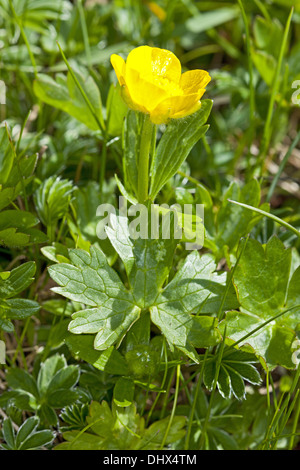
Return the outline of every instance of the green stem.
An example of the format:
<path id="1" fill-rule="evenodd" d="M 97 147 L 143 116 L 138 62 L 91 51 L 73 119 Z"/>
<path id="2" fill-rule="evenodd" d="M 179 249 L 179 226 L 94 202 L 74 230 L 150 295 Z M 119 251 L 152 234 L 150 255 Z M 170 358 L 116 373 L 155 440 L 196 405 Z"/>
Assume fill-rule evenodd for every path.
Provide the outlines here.
<path id="1" fill-rule="evenodd" d="M 300 307 L 300 305 L 296 305 L 285 310 L 270 318 L 263 323 L 259 326 L 255 328 L 232 344 L 231 343 L 231 348 L 233 348 L 239 344 L 244 342 L 247 339 L 273 321 L 292 310 Z M 225 355 L 226 357 L 226 351 L 225 353 L 224 357 Z"/>
<path id="2" fill-rule="evenodd" d="M 164 389 L 165 383 L 167 378 L 168 368 L 168 358 L 167 353 L 166 342 L 165 337 L 163 341 L 163 346 L 161 354 L 161 357 L 164 352 L 165 362 L 165 368 L 163 377 L 161 385 L 161 389 Z M 148 414 L 146 421 L 146 425 L 147 427 L 149 423 L 153 412 L 156 408 L 156 405 L 160 397 L 162 392 L 158 392 L 158 393 L 154 401 Z"/>
<path id="3" fill-rule="evenodd" d="M 26 333 L 30 322 L 30 318 L 27 318 L 20 338 L 19 339 L 16 332 L 13 333 L 17 342 L 17 346 L 16 351 L 12 360 L 12 366 L 14 365 L 17 359 L 18 353 L 20 353 L 23 363 L 24 369 L 27 370 L 28 370 L 26 359 L 24 354 L 22 346 L 24 339 Z"/>
<path id="4" fill-rule="evenodd" d="M 208 427 L 211 416 L 211 412 L 214 398 L 216 391 L 219 374 L 225 345 L 226 333 L 226 325 L 223 337 L 223 341 L 221 344 L 220 349 L 218 353 L 216 364 L 216 369 L 214 378 L 212 391 L 210 397 L 209 403 L 205 419 L 201 433 L 200 441 L 199 444 L 199 448 L 202 449 L 204 445 L 206 436 L 207 428 Z"/>
<path id="5" fill-rule="evenodd" d="M 294 6 L 290 12 L 286 25 L 284 33 L 280 51 L 271 91 L 271 95 L 263 134 L 260 155 L 258 161 L 260 165 L 260 174 L 262 174 L 264 169 L 264 162 L 268 149 L 271 138 L 271 133 L 272 129 L 271 125 L 273 116 L 275 102 L 279 84 L 280 78 L 280 74 L 282 66 L 283 59 L 287 44 L 291 21 L 294 10 Z"/>
<path id="6" fill-rule="evenodd" d="M 270 448 L 270 439 L 275 441 L 271 448 L 275 446 L 277 441 L 284 429 L 286 425 L 290 415 L 295 405 L 299 393 L 299 389 L 298 384 L 300 376 L 300 367 L 298 366 L 293 382 L 290 389 L 289 393 L 285 394 L 285 391 L 282 395 L 279 402 L 274 414 L 273 418 L 267 430 L 265 438 L 261 444 L 260 449 L 265 450 Z M 291 405 L 288 410 L 288 406 L 291 397 L 295 391 L 297 387 L 297 391 L 294 400 Z M 280 429 L 275 436 L 275 432 L 281 419 L 282 420 Z"/>
<path id="7" fill-rule="evenodd" d="M 243 5 L 242 0 L 238 0 L 238 1 L 241 11 L 244 23 L 245 28 L 246 42 L 247 57 L 249 72 L 249 79 L 250 101 L 250 121 L 253 127 L 253 125 L 255 114 L 255 93 L 253 81 L 253 63 L 251 57 L 251 44 L 250 37 L 249 26 L 246 13 Z"/>
<path id="8" fill-rule="evenodd" d="M 228 201 L 234 204 L 236 204 L 244 208 L 260 214 L 269 218 L 291 231 L 299 237 L 300 237 L 300 231 L 299 231 L 294 227 L 288 223 L 283 220 L 279 218 L 273 214 L 266 212 L 258 208 L 242 203 L 228 199 Z"/>
<path id="9" fill-rule="evenodd" d="M 178 398 L 179 391 L 180 371 L 180 365 L 177 366 L 176 375 L 176 384 L 174 400 L 170 418 L 168 424 L 164 437 L 162 441 L 160 449 L 162 450 L 164 447 L 173 421 L 176 409 Z"/>
<path id="10" fill-rule="evenodd" d="M 100 195 L 102 196 L 103 190 L 103 186 L 105 178 L 106 167 L 107 153 L 107 142 L 106 138 L 104 138 L 102 143 L 101 162 L 100 169 L 99 188 Z"/>
<path id="11" fill-rule="evenodd" d="M 22 22 L 22 19 L 19 19 L 16 13 L 12 0 L 9 0 L 10 7 L 14 18 L 16 22 L 16 23 L 20 29 L 21 34 L 27 49 L 33 67 L 35 78 L 37 78 L 37 67 L 35 59 L 30 47 L 30 45 L 24 30 Z"/>
<path id="12" fill-rule="evenodd" d="M 263 3 L 262 1 L 258 0 L 254 0 L 255 3 L 260 10 L 263 15 L 267 21 L 271 21 L 272 20 L 269 14 L 267 9 Z"/>
<path id="13" fill-rule="evenodd" d="M 270 436 L 273 432 L 272 429 L 276 429 L 275 428 L 277 424 L 278 418 L 280 411 L 281 406 L 283 401 L 285 391 L 280 398 L 279 402 L 272 419 L 269 426 L 268 427 L 266 432 L 266 436 L 261 445 L 259 448 L 261 450 L 265 450 L 268 448 L 268 444 Z M 274 424 L 275 422 L 275 426 Z"/>
<path id="14" fill-rule="evenodd" d="M 266 393 L 267 399 L 267 404 L 268 416 L 270 416 L 271 408 L 270 390 L 269 389 L 270 385 L 269 381 L 270 383 L 269 376 L 270 378 L 270 373 L 271 372 L 267 371 L 266 376 L 266 385 L 267 395 Z"/>
<path id="15" fill-rule="evenodd" d="M 287 152 L 282 160 L 278 170 L 273 180 L 268 192 L 267 197 L 267 202 L 270 202 L 278 181 L 284 169 L 287 162 L 293 151 L 298 144 L 300 140 L 300 131 L 299 131 L 296 137 L 290 146 Z"/>
<path id="16" fill-rule="evenodd" d="M 196 405 L 198 402 L 198 397 L 202 380 L 205 365 L 209 351 L 209 349 L 206 349 L 204 358 L 199 375 L 197 382 L 196 387 L 193 398 L 192 408 L 189 417 L 188 428 L 185 441 L 185 450 L 189 450 L 190 434 L 191 436 L 192 426 L 196 409 Z"/>
<path id="17" fill-rule="evenodd" d="M 174 376 L 175 372 L 175 369 L 173 369 L 170 373 L 169 379 L 166 390 L 166 395 L 165 395 L 163 404 L 161 410 L 160 415 L 160 419 L 163 419 L 165 415 L 166 408 L 168 403 L 168 399 Z"/>
<path id="18" fill-rule="evenodd" d="M 289 407 L 288 408 L 288 404 L 285 409 L 285 412 L 283 416 L 281 425 L 278 433 L 276 437 L 277 437 L 271 447 L 271 449 L 276 449 L 278 439 L 281 437 L 285 428 L 294 409 L 299 397 L 300 390 L 298 389 L 295 394 L 295 396 Z"/>
<path id="19" fill-rule="evenodd" d="M 19 151 L 20 145 L 22 138 L 24 130 L 30 115 L 31 111 L 32 110 L 29 110 L 24 121 L 23 122 L 18 139 L 15 151 L 16 155 L 19 155 Z"/>
<path id="20" fill-rule="evenodd" d="M 78 8 L 80 17 L 81 26 L 84 43 L 86 57 L 87 59 L 88 67 L 91 68 L 92 62 L 91 58 L 91 54 L 89 40 L 88 31 L 85 17 L 84 10 L 82 3 L 82 0 L 78 0 L 77 3 Z"/>
<path id="21" fill-rule="evenodd" d="M 247 244 L 249 238 L 249 234 L 247 238 L 246 238 L 241 250 L 239 254 L 236 262 L 232 270 L 229 272 L 226 286 L 220 305 L 217 315 L 219 322 L 222 318 L 224 304 L 230 288 L 232 286 L 232 282 L 235 271 L 243 254 Z"/>
<path id="22" fill-rule="evenodd" d="M 150 150 L 152 141 L 153 131 L 153 125 L 150 119 L 149 115 L 145 115 L 142 130 L 140 149 L 138 164 L 138 199 L 140 203 L 144 203 L 148 199 L 149 187 L 149 170 Z"/>
<path id="23" fill-rule="evenodd" d="M 105 127 L 102 116 L 98 116 L 93 106 L 81 85 L 78 80 L 63 51 L 59 43 L 57 41 L 57 44 L 63 59 L 73 79 L 83 98 L 87 105 L 97 124 L 99 129 L 104 137 L 106 138 L 106 132 Z"/>
<path id="24" fill-rule="evenodd" d="M 293 450 L 294 446 L 294 443 L 295 435 L 297 435 L 297 426 L 299 422 L 300 410 L 300 399 L 298 399 L 297 406 L 295 413 L 295 414 L 292 427 L 292 433 L 289 445 L 289 450 Z M 283 437 L 283 435 L 280 436 Z"/>
<path id="25" fill-rule="evenodd" d="M 17 167 L 22 188 L 26 212 L 27 211 L 28 213 L 29 209 L 27 197 L 26 189 L 23 176 L 21 170 L 18 157 L 17 156 L 16 151 L 12 138 L 8 129 L 7 123 L 5 123 L 5 126 L 10 145 L 14 156 L 14 160 Z"/>
<path id="26" fill-rule="evenodd" d="M 95 120 L 102 135 L 103 140 L 102 141 L 103 146 L 102 149 L 100 173 L 99 184 L 100 188 L 99 191 L 101 197 L 102 195 L 103 185 L 105 176 L 107 155 L 107 145 L 108 137 L 102 115 L 98 115 L 95 110 L 93 106 L 86 93 L 79 82 L 62 49 L 58 41 L 57 44 L 63 59 L 73 79 L 83 98 Z M 80 2 L 77 4 L 80 5 Z"/>

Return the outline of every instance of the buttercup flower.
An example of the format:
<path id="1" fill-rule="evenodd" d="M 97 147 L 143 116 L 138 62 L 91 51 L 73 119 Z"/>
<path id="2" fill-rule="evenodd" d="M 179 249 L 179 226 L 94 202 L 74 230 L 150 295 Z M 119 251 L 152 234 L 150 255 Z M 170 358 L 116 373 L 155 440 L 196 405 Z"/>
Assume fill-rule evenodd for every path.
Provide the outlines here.
<path id="1" fill-rule="evenodd" d="M 203 70 L 192 70 L 181 74 L 181 65 L 179 59 L 171 52 L 167 50 L 148 46 L 141 46 L 131 51 L 128 56 L 126 63 L 121 56 L 114 54 L 111 57 L 111 62 L 116 74 L 122 90 L 123 99 L 130 108 L 150 115 L 151 121 L 156 124 L 166 123 L 170 119 L 175 119 L 184 117 L 193 113 L 199 109 L 201 105 L 200 100 L 205 91 L 205 88 L 211 79 L 209 73 Z"/>

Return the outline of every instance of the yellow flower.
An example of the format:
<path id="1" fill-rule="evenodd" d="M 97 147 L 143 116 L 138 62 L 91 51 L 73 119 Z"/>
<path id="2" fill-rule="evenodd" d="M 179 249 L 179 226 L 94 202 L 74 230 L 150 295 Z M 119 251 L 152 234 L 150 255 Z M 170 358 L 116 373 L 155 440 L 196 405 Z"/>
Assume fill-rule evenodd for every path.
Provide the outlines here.
<path id="1" fill-rule="evenodd" d="M 158 48 L 154 48 L 147 46 L 141 46 L 132 50 L 129 54 L 126 63 L 122 57 L 115 54 L 111 55 L 111 62 L 121 86 L 123 99 L 130 108 L 150 115 L 151 121 L 156 124 L 166 123 L 170 119 L 175 119 L 184 117 L 193 113 L 199 109 L 201 105 L 200 100 L 205 91 L 205 87 L 211 79 L 209 73 L 203 70 L 192 70 L 181 74 L 181 64 L 177 57 L 170 51 Z"/>

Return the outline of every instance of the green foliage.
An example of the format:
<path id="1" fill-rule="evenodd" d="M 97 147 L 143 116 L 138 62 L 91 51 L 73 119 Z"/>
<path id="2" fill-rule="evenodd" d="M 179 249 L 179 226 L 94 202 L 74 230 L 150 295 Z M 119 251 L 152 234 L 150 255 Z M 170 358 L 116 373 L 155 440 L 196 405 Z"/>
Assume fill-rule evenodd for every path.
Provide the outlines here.
<path id="1" fill-rule="evenodd" d="M 82 250 L 70 250 L 69 255 L 73 265 L 63 263 L 49 267 L 50 276 L 63 287 L 54 288 L 55 291 L 74 301 L 82 303 L 92 308 L 85 309 L 75 313 L 68 329 L 75 334 L 87 333 L 92 334 L 97 333 L 94 342 L 95 349 L 103 350 L 120 341 L 127 330 L 139 317 L 140 309 L 134 303 L 132 295 L 125 288 L 115 271 L 108 265 L 107 260 L 102 251 L 95 247 L 91 247 L 91 255 Z"/>
<path id="2" fill-rule="evenodd" d="M 124 121 L 122 140 L 123 156 L 124 185 L 128 192 L 137 198 L 138 184 L 138 157 L 140 150 L 141 131 L 143 120 L 143 114 L 129 110 Z"/>
<path id="3" fill-rule="evenodd" d="M 48 104 L 66 112 L 84 124 L 92 130 L 99 130 L 99 126 L 76 84 L 72 76 L 69 71 L 67 77 L 62 74 L 58 74 L 55 81 L 47 75 L 40 74 L 34 83 L 33 88 L 37 97 Z M 83 70 L 76 70 L 74 73 L 88 99 L 92 104 L 93 110 L 100 122 L 103 122 L 102 113 L 102 106 L 100 92 L 92 77 Z"/>
<path id="4" fill-rule="evenodd" d="M 128 112 L 128 109 L 121 97 L 120 86 L 115 86 L 112 84 L 109 91 L 106 103 L 107 115 L 107 132 L 112 136 L 121 136 L 123 129 L 123 122 Z"/>
<path id="5" fill-rule="evenodd" d="M 1 184 L 5 184 L 12 169 L 14 156 L 13 151 L 8 138 L 6 129 L 1 127 L 0 132 L 0 142 L 1 152 L 0 157 L 1 179 Z"/>
<path id="6" fill-rule="evenodd" d="M 242 420 L 242 416 L 237 413 L 233 415 L 227 414 L 227 412 L 230 407 L 230 402 L 222 398 L 222 402 L 220 399 L 216 399 L 214 407 L 212 411 L 210 423 L 207 429 L 206 438 L 203 447 L 206 450 L 239 450 L 239 445 L 236 438 L 230 431 L 234 424 L 238 427 Z M 201 428 L 206 417 L 209 407 L 209 402 L 204 390 L 201 389 L 197 395 L 192 398 L 196 401 L 195 412 L 196 410 L 197 421 L 193 423 L 189 447 L 192 451 L 198 449 L 198 442 Z M 178 442 L 175 448 L 180 450 L 183 446 L 183 442 Z M 187 413 L 184 408 L 179 409 L 179 413 Z M 227 430 L 227 425 L 230 430 Z M 228 426 L 228 422 L 231 424 Z"/>
<path id="7" fill-rule="evenodd" d="M 200 110 L 188 117 L 181 119 L 172 120 L 167 127 L 155 151 L 153 151 L 150 173 L 151 178 L 150 193 L 150 199 L 153 201 L 161 189 L 176 173 L 194 146 L 205 134 L 209 126 L 205 124 L 209 116 L 212 106 L 212 100 L 203 100 Z M 138 195 L 138 161 L 141 143 L 141 132 L 144 118 L 142 113 L 137 113 L 133 111 L 129 111 L 125 120 L 123 135 L 123 159 L 124 181 L 127 192 L 136 198 Z"/>
<path id="8" fill-rule="evenodd" d="M 69 431 L 77 429 L 81 429 L 86 426 L 86 421 L 88 414 L 89 410 L 89 406 L 85 403 L 81 404 L 74 403 L 76 404 L 70 405 L 65 407 L 60 414 L 60 419 L 66 424 L 60 429 L 63 431 Z"/>
<path id="9" fill-rule="evenodd" d="M 291 249 L 285 249 L 283 244 L 274 236 L 264 247 L 256 240 L 247 240 L 245 249 L 235 272 L 234 279 L 240 304 L 240 312 L 228 312 L 226 316 L 227 335 L 235 341 L 241 340 L 248 333 L 260 326 L 263 327 L 252 334 L 246 341 L 253 347 L 257 354 L 261 355 L 270 367 L 281 365 L 288 368 L 293 368 L 297 365 L 292 360 L 294 350 L 293 343 L 296 337 L 295 329 L 298 329 L 300 304 L 296 303 L 299 297 L 295 290 L 299 280 L 299 267 L 295 272 L 291 272 Z M 262 325 L 268 321 L 268 325 Z M 282 312 L 282 316 L 277 317 Z"/>
<path id="10" fill-rule="evenodd" d="M 100 247 L 104 251 L 110 265 L 115 260 L 116 255 L 108 239 L 100 240 L 97 235 L 98 231 L 99 218 L 97 210 L 101 203 L 112 204 L 116 204 L 116 199 L 113 191 L 114 191 L 116 185 L 115 181 L 112 179 L 103 186 L 102 195 L 100 193 L 99 186 L 96 182 L 92 181 L 87 184 L 87 186 L 80 188 L 74 188 L 72 195 L 72 212 L 75 214 L 73 218 L 68 217 L 68 226 L 72 237 L 79 248 L 88 249 L 92 243 Z"/>
<path id="11" fill-rule="evenodd" d="M 209 126 L 205 124 L 209 116 L 212 106 L 212 100 L 203 100 L 200 110 L 188 117 L 181 119 L 171 121 L 161 139 L 152 160 L 151 171 L 151 178 L 150 197 L 154 200 L 157 194 L 166 183 L 178 170 L 194 146 L 205 134 Z"/>
<path id="12" fill-rule="evenodd" d="M 134 376 L 140 379 L 147 379 L 154 376 L 157 371 L 160 361 L 159 355 L 157 351 L 147 345 L 138 345 L 127 351 L 125 357 L 128 364 L 129 372 Z"/>
<path id="13" fill-rule="evenodd" d="M 2 127 L 0 130 L 0 145 L 1 149 L 0 156 L 0 209 L 1 213 L 0 222 L 0 245 L 10 247 L 22 247 L 45 242 L 47 238 L 42 232 L 34 227 L 39 223 L 39 219 L 33 214 L 28 211 L 22 210 L 23 211 L 9 209 L 4 211 L 2 210 L 10 205 L 22 192 L 26 199 L 26 187 L 32 180 L 31 176 L 38 158 L 34 155 L 30 157 L 24 156 L 19 157 L 15 154 L 15 150 L 7 128 Z M 27 199 L 24 206 L 27 207 Z"/>
<path id="14" fill-rule="evenodd" d="M 114 375 L 123 375 L 127 374 L 127 365 L 122 355 L 112 346 L 104 351 L 98 351 L 93 348 L 94 341 L 94 337 L 91 335 L 78 336 L 73 334 L 69 334 L 66 339 L 66 344 L 74 355 L 79 357 L 87 362 L 97 369 Z"/>
<path id="15" fill-rule="evenodd" d="M 124 378 L 123 377 L 118 379 L 114 388 L 114 395 L 113 399 L 115 404 L 120 407 L 126 407 L 130 406 L 133 402 L 134 398 L 134 384 L 130 379 Z"/>
<path id="16" fill-rule="evenodd" d="M 218 323 L 216 318 L 212 316 L 202 315 L 204 313 L 213 313 L 218 311 L 225 287 L 226 280 L 224 276 L 220 276 L 215 273 L 215 265 L 213 260 L 208 256 L 202 256 L 201 258 L 197 252 L 192 252 L 186 259 L 180 270 L 158 298 L 155 306 L 151 309 L 153 322 L 160 327 L 167 339 L 170 345 L 174 345 L 180 349 L 197 362 L 198 362 L 194 347 L 200 348 L 213 346 L 219 342 L 221 338 L 217 327 Z M 235 297 L 230 301 L 236 304 Z M 191 313 L 197 314 L 192 316 Z"/>
<path id="17" fill-rule="evenodd" d="M 162 286 L 170 269 L 174 250 L 176 245 L 175 240 L 165 240 L 131 239 L 126 219 L 116 218 L 107 232 L 114 247 L 123 260 L 131 290 L 126 289 L 113 269 L 109 266 L 103 253 L 97 247 L 91 247 L 90 253 L 78 250 L 69 250 L 69 256 L 74 265 L 62 263 L 49 268 L 50 276 L 62 287 L 55 287 L 54 291 L 72 300 L 93 307 L 74 313 L 69 328 L 70 332 L 77 334 L 97 334 L 94 343 L 95 349 L 104 350 L 116 343 L 118 344 L 132 325 L 139 317 L 141 309 L 150 308 L 152 321 L 162 330 L 172 348 L 176 346 L 197 362 L 197 355 L 193 347 L 210 347 L 220 342 L 216 319 L 199 313 L 214 313 L 219 309 L 225 289 L 226 277 L 214 274 L 215 264 L 210 257 L 200 257 L 196 251 L 187 257 L 186 261 L 174 279 L 161 291 Z M 238 304 L 235 297 L 230 295 L 224 308 L 232 308 Z"/>
<path id="18" fill-rule="evenodd" d="M 161 0 L 139 1 L 2 0 L 0 4 L 0 367 L 0 449 L 13 450 L 59 449 L 124 450 L 254 450 L 297 449 L 299 445 L 300 275 L 299 146 L 300 10 L 300 0 L 202 2 Z M 109 58 L 114 53 L 126 58 L 132 48 L 147 44 L 175 52 L 183 71 L 206 69 L 212 77 L 196 114 L 161 125 L 151 125 L 146 115 L 127 108 Z M 143 210 L 134 218 L 134 203 L 146 199 L 148 228 L 141 224 Z M 189 251 L 185 242 L 196 243 L 195 230 L 198 224 L 204 247 Z M 183 217 L 186 204 L 205 207 L 201 220 L 196 210 L 187 218 Z M 152 201 L 161 226 L 156 233 L 149 213 Z M 116 209 L 109 219 L 97 207 L 109 203 Z M 130 205 L 126 216 L 117 204 L 121 193 Z M 163 237 L 163 228 L 170 221 L 170 236 Z M 161 76 L 156 85 L 163 88 L 167 78 Z M 134 227 L 143 236 L 134 238 Z M 106 223 L 103 240 L 98 237 Z"/>
<path id="19" fill-rule="evenodd" d="M 25 27 L 44 34 L 44 28 L 49 26 L 48 21 L 55 20 L 62 10 L 63 7 L 67 13 L 70 9 L 68 2 L 61 0 L 54 0 L 51 5 L 43 0 L 31 0 L 28 4 L 22 0 L 17 0 L 14 4 L 15 13 L 18 21 Z M 1 7 L 5 16 L 9 17 L 11 14 L 10 7 L 9 9 L 10 4 L 9 0 L 3 0 Z"/>
<path id="20" fill-rule="evenodd" d="M 14 269 L 11 271 L 0 273 L 0 329 L 9 332 L 14 331 L 14 326 L 11 320 L 22 320 L 37 313 L 40 308 L 39 304 L 35 301 L 27 299 L 14 298 L 19 294 L 25 290 L 33 282 L 36 269 L 36 266 L 34 262 L 27 262 Z"/>
<path id="21" fill-rule="evenodd" d="M 10 368 L 6 377 L 8 385 L 11 390 L 2 395 L 1 402 L 4 403 L 11 399 L 17 407 L 24 410 L 36 412 L 42 423 L 45 425 L 56 426 L 58 418 L 54 409 L 59 409 L 72 404 L 78 399 L 78 393 L 73 389 L 79 378 L 79 370 L 77 365 L 67 365 L 64 356 L 58 355 L 53 355 L 41 364 L 39 372 L 36 378 L 24 370 L 16 368 Z"/>
<path id="22" fill-rule="evenodd" d="M 157 421 L 149 427 L 145 429 L 144 419 L 139 416 L 134 405 L 120 408 L 114 404 L 111 410 L 104 400 L 102 403 L 93 402 L 90 407 L 89 415 L 87 418 L 88 428 L 85 432 L 69 431 L 64 433 L 65 442 L 56 446 L 55 450 L 121 450 L 158 449 L 162 441 L 168 423 L 168 419 Z M 186 420 L 182 417 L 177 417 L 174 421 L 166 443 L 169 444 L 176 441 L 182 437 L 184 432 L 182 429 Z"/>
<path id="23" fill-rule="evenodd" d="M 35 206 L 40 219 L 46 227 L 52 226 L 67 213 L 73 189 L 73 186 L 71 182 L 66 180 L 61 180 L 58 178 L 51 177 L 47 179 L 39 186 L 34 195 Z"/>
<path id="24" fill-rule="evenodd" d="M 166 279 L 171 268 L 173 257 L 177 242 L 174 238 L 174 233 L 173 226 L 170 227 L 170 237 L 165 239 L 155 238 L 132 238 L 130 234 L 130 225 L 125 217 L 110 216 L 111 225 L 105 229 L 113 246 L 122 260 L 126 271 L 133 298 L 136 305 L 143 309 L 151 307 L 155 301 L 162 286 Z"/>
<path id="25" fill-rule="evenodd" d="M 241 188 L 234 181 L 230 186 L 224 195 L 222 204 L 217 214 L 216 221 L 216 232 L 212 238 L 214 243 L 216 246 L 217 256 L 223 255 L 227 252 L 232 252 L 241 238 L 249 233 L 254 226 L 259 222 L 260 217 L 255 215 L 253 212 L 243 210 L 240 206 L 234 205 L 229 202 L 229 199 L 250 205 L 254 207 L 259 207 L 261 197 L 260 185 L 256 179 L 250 181 Z M 262 208 L 268 211 L 268 205 L 264 204 Z"/>
<path id="26" fill-rule="evenodd" d="M 239 10 L 235 7 L 229 7 L 227 8 L 219 8 L 214 11 L 203 13 L 196 15 L 191 18 L 187 20 L 185 25 L 188 30 L 195 34 L 198 34 L 209 29 L 225 23 L 233 19 L 239 15 Z"/>
<path id="27" fill-rule="evenodd" d="M 36 154 L 31 156 L 27 156 L 19 157 L 18 161 L 13 164 L 13 160 L 10 164 L 11 168 L 7 177 L 5 177 L 5 183 L 3 178 L 5 174 L 2 169 L 2 164 L 0 170 L 0 211 L 6 207 L 17 198 L 17 196 L 23 192 L 24 188 L 31 182 L 32 178 L 32 174 L 34 170 L 37 160 Z M 12 153 L 11 156 L 12 159 Z"/>
<path id="28" fill-rule="evenodd" d="M 238 399 L 240 400 L 245 398 L 245 387 L 244 380 L 252 384 L 257 385 L 261 383 L 261 378 L 257 370 L 253 365 L 257 360 L 256 356 L 252 353 L 241 350 L 236 350 L 228 348 L 224 350 L 217 381 L 218 390 L 224 398 L 230 398 L 232 394 Z M 214 379 L 216 374 L 217 360 L 216 356 L 208 359 L 204 371 L 204 385 L 210 390 L 212 391 Z"/>
<path id="29" fill-rule="evenodd" d="M 47 238 L 44 233 L 39 230 L 31 227 L 35 226 L 39 223 L 39 219 L 29 212 L 23 211 L 21 212 L 17 210 L 7 210 L 1 212 L 0 231 L 0 245 L 11 247 L 20 246 L 20 247 L 45 242 Z"/>
<path id="30" fill-rule="evenodd" d="M 24 421 L 24 422 L 20 427 L 17 432 L 14 431 L 13 424 L 10 418 L 8 418 L 3 421 L 2 432 L 5 443 L 0 444 L 0 448 L 4 450 L 36 450 L 47 445 L 51 444 L 54 439 L 54 433 L 47 429 L 39 430 L 39 419 L 33 416 Z"/>

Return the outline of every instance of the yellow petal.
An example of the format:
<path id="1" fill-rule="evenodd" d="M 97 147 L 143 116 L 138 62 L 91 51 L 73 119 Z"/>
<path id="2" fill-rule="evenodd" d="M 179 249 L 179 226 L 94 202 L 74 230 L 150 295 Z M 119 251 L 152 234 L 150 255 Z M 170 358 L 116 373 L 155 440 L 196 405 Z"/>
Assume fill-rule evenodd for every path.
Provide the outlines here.
<path id="1" fill-rule="evenodd" d="M 126 67 L 126 84 L 128 88 L 129 93 L 133 102 L 142 109 L 142 108 L 146 109 L 148 113 L 152 110 L 163 100 L 169 96 L 169 92 L 168 88 L 160 86 L 159 82 L 155 81 L 149 81 L 141 76 L 138 71 L 130 68 L 128 70 Z"/>
<path id="2" fill-rule="evenodd" d="M 171 52 L 167 50 L 158 48 L 154 48 L 147 46 L 141 46 L 136 48 L 129 53 L 126 63 L 126 70 L 135 69 L 133 70 L 139 71 L 140 75 L 150 81 L 162 78 L 166 78 L 172 82 L 179 83 L 181 72 L 181 65 L 179 59 Z"/>
<path id="3" fill-rule="evenodd" d="M 135 102 L 134 101 L 131 96 L 129 91 L 127 85 L 125 85 L 121 87 L 121 95 L 125 103 L 130 109 L 141 112 L 147 114 L 149 114 L 148 113 L 147 109 L 143 106 Z"/>
<path id="4" fill-rule="evenodd" d="M 177 119 L 188 116 L 196 112 L 201 106 L 201 102 L 199 99 L 194 105 L 187 110 L 188 109 L 184 109 L 176 113 L 171 116 L 172 119 Z"/>
<path id="5" fill-rule="evenodd" d="M 185 72 L 181 76 L 180 81 L 180 85 L 183 90 L 185 94 L 197 93 L 200 89 L 204 89 L 211 79 L 209 73 L 203 70 L 193 70 Z"/>
<path id="6" fill-rule="evenodd" d="M 181 75 L 181 64 L 178 58 L 171 52 L 167 50 L 158 48 L 152 48 L 152 71 L 153 75 L 165 78 L 172 82 L 179 83 Z"/>
<path id="7" fill-rule="evenodd" d="M 152 48 L 148 46 L 141 46 L 132 50 L 129 54 L 126 61 L 126 71 L 133 70 L 137 71 L 141 74 L 148 76 L 152 73 L 152 65 L 151 54 Z"/>
<path id="8" fill-rule="evenodd" d="M 129 53 L 126 63 L 126 69 L 125 80 L 131 97 L 135 104 L 139 106 L 144 107 L 150 112 L 162 101 L 172 95 L 180 93 L 179 82 L 181 74 L 181 67 L 180 62 L 172 52 L 162 49 L 146 46 L 140 46 Z M 174 85 L 178 89 L 177 93 L 174 90 Z"/>
<path id="9" fill-rule="evenodd" d="M 124 60 L 121 56 L 114 54 L 111 57 L 111 63 L 116 73 L 119 83 L 121 86 L 125 84 L 125 75 L 126 65 Z"/>
<path id="10" fill-rule="evenodd" d="M 152 122 L 156 124 L 161 124 L 167 122 L 170 118 L 174 118 L 174 119 L 186 116 L 196 111 L 199 107 L 198 103 L 201 95 L 201 97 L 205 90 L 200 93 L 196 93 L 188 95 L 174 96 L 168 98 L 159 103 L 155 109 L 151 112 L 150 117 Z"/>

